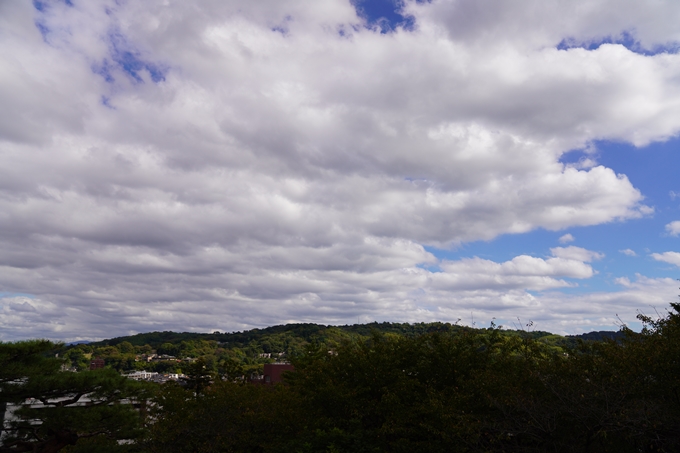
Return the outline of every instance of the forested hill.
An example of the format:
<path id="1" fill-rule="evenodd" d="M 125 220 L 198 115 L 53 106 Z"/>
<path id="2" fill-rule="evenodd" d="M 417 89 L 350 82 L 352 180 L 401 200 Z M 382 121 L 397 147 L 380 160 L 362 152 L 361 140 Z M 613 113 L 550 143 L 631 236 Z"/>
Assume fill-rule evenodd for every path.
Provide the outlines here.
<path id="1" fill-rule="evenodd" d="M 120 371 L 143 370 L 167 373 L 184 372 L 188 360 L 203 359 L 209 369 L 217 373 L 260 373 L 264 364 L 282 360 L 286 361 L 305 353 L 310 345 L 323 345 L 334 348 L 348 341 L 367 341 L 375 334 L 398 337 L 413 338 L 436 332 L 445 334 L 474 333 L 486 335 L 493 331 L 507 337 L 517 336 L 538 341 L 552 348 L 574 347 L 579 339 L 598 341 L 611 338 L 618 339 L 620 332 L 593 332 L 578 336 L 566 337 L 543 331 L 502 330 L 495 326 L 479 329 L 447 323 L 375 323 L 338 326 L 330 326 L 310 323 L 282 325 L 231 333 L 149 332 L 92 343 L 67 345 L 57 352 L 70 361 L 72 368 L 78 370 L 88 369 L 92 358 L 102 358 L 107 366 Z"/>
<path id="2" fill-rule="evenodd" d="M 354 335 L 361 336 L 369 336 L 375 332 L 386 334 L 394 334 L 411 337 L 433 332 L 453 332 L 470 329 L 469 327 L 440 322 L 411 324 L 407 323 L 373 322 L 374 323 L 337 326 L 308 323 L 280 325 L 240 332 L 224 333 L 219 332 L 203 333 L 159 331 L 114 338 L 89 344 L 93 346 L 114 346 L 123 342 L 128 342 L 134 346 L 141 346 L 148 345 L 155 349 L 166 343 L 179 344 L 184 341 L 194 341 L 198 340 L 213 341 L 226 345 L 246 345 L 252 342 L 260 342 L 264 339 L 280 336 L 294 337 L 305 342 L 319 341 L 324 342 L 329 339 L 338 339 Z M 588 334 L 571 336 L 567 338 L 580 338 L 592 340 L 599 340 L 617 336 L 620 332 L 592 332 Z M 546 337 L 555 337 L 553 333 L 542 331 L 521 332 L 535 339 Z M 520 331 L 506 330 L 508 334 L 519 334 Z"/>

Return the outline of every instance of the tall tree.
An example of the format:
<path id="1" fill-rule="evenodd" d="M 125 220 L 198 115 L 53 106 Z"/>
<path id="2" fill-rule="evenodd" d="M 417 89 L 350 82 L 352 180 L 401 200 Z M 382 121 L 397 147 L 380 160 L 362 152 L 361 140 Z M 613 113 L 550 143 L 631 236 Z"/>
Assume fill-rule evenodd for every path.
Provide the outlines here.
<path id="1" fill-rule="evenodd" d="M 4 429 L 4 422 L 8 403 L 18 403 L 24 401 L 27 397 L 24 385 L 27 376 L 49 375 L 59 371 L 60 365 L 58 360 L 46 360 L 45 356 L 55 345 L 47 340 L 32 340 L 13 343 L 0 343 L 0 423 L 0 437 Z"/>
<path id="2" fill-rule="evenodd" d="M 52 453 L 71 445 L 76 445 L 80 439 L 99 438 L 115 441 L 122 440 L 134 441 L 143 435 L 144 402 L 150 395 L 150 388 L 144 384 L 129 380 L 110 369 L 74 373 L 61 371 L 62 360 L 46 355 L 55 345 L 47 341 L 30 341 L 13 343 L 0 343 L 0 401 L 12 409 L 6 420 L 0 452 L 29 452 Z M 122 445 L 119 450 L 131 449 L 129 445 Z"/>

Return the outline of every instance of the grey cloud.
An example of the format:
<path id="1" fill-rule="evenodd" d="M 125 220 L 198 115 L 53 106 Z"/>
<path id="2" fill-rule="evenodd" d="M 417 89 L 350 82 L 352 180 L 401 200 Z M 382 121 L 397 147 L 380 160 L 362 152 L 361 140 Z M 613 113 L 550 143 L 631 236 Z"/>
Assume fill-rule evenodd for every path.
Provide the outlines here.
<path id="1" fill-rule="evenodd" d="M 521 0 L 497 2 L 492 6 L 472 0 L 452 1 L 433 1 L 431 5 L 409 0 L 404 10 L 420 19 L 427 19 L 427 24 L 434 23 L 444 27 L 452 39 L 475 42 L 506 41 L 529 46 L 554 46 L 567 37 L 575 41 L 588 43 L 610 37 L 617 38 L 624 32 L 633 32 L 646 48 L 680 41 L 680 35 L 675 24 L 680 14 L 678 6 L 669 2 L 640 2 L 633 0 L 596 0 L 585 3 L 554 0 L 527 3 Z"/>

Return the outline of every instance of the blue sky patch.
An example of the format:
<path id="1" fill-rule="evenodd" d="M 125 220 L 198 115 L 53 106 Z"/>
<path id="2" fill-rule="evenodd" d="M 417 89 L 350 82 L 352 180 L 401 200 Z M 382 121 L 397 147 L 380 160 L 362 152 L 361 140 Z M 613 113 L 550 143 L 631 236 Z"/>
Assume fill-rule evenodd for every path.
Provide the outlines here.
<path id="1" fill-rule="evenodd" d="M 48 27 L 44 24 L 36 20 L 35 25 L 36 27 L 39 31 L 42 37 L 44 42 L 48 42 L 48 35 L 50 31 Z"/>
<path id="2" fill-rule="evenodd" d="M 289 15 L 287 15 L 284 19 L 283 23 L 282 23 L 271 28 L 272 31 L 279 33 L 283 35 L 287 35 L 289 31 L 287 24 L 292 21 L 293 21 L 293 17 Z"/>
<path id="3" fill-rule="evenodd" d="M 422 264 L 417 264 L 416 267 L 426 270 L 433 273 L 441 273 L 442 271 L 439 265 L 435 264 L 430 264 L 420 263 Z"/>
<path id="4" fill-rule="evenodd" d="M 634 33 L 629 31 L 624 31 L 618 36 L 609 36 L 595 40 L 587 41 L 579 41 L 573 38 L 565 38 L 557 45 L 557 49 L 562 50 L 567 50 L 573 48 L 581 48 L 589 50 L 595 50 L 605 44 L 618 44 L 622 45 L 632 52 L 647 56 L 651 56 L 663 53 L 677 53 L 680 49 L 680 43 L 669 43 L 666 45 L 657 45 L 650 49 L 644 48 L 636 38 Z"/>
<path id="5" fill-rule="evenodd" d="M 563 289 L 565 293 L 583 293 L 595 291 L 611 291 L 619 288 L 614 279 L 626 277 L 633 281 L 637 274 L 674 278 L 678 276 L 678 267 L 654 259 L 650 254 L 680 250 L 680 237 L 669 236 L 664 227 L 672 221 L 680 220 L 680 178 L 676 177 L 680 164 L 680 138 L 675 137 L 664 142 L 657 142 L 641 148 L 628 144 L 606 141 L 594 142 L 595 153 L 588 153 L 578 150 L 564 154 L 562 161 L 566 163 L 576 162 L 585 156 L 591 158 L 620 175 L 625 175 L 644 197 L 642 203 L 654 208 L 654 213 L 643 217 L 590 226 L 574 227 L 557 231 L 538 229 L 527 233 L 502 235 L 492 240 L 470 242 L 448 250 L 431 247 L 424 248 L 439 259 L 455 260 L 476 257 L 501 263 L 520 255 L 528 255 L 546 259 L 551 256 L 550 248 L 575 246 L 605 254 L 604 258 L 589 263 L 598 274 L 589 279 L 565 279 L 579 284 L 575 288 Z M 560 243 L 559 238 L 568 233 L 575 237 L 572 242 Z"/>
<path id="6" fill-rule="evenodd" d="M 127 51 L 116 51 L 112 56 L 114 60 L 122 69 L 140 83 L 142 80 L 139 73 L 144 70 L 148 71 L 153 81 L 158 82 L 165 80 L 164 72 L 157 65 L 145 61 L 140 58 L 138 53 L 125 50 Z"/>
<path id="7" fill-rule="evenodd" d="M 112 68 L 110 63 L 108 59 L 104 59 L 101 64 L 93 65 L 92 70 L 95 74 L 101 75 L 105 80 L 105 81 L 109 83 L 113 83 L 115 79 L 111 73 Z"/>
<path id="8" fill-rule="evenodd" d="M 110 104 L 110 98 L 106 96 L 101 96 L 101 103 L 108 108 L 115 110 L 115 107 Z"/>
<path id="9" fill-rule="evenodd" d="M 382 33 L 388 33 L 400 27 L 411 31 L 415 25 L 415 19 L 411 16 L 404 16 L 400 13 L 402 6 L 402 2 L 395 0 L 352 0 L 352 4 L 356 7 L 358 15 L 366 19 L 368 28 L 379 27 Z"/>
<path id="10" fill-rule="evenodd" d="M 49 6 L 47 2 L 39 0 L 33 0 L 33 5 L 35 9 L 41 12 L 45 12 L 48 8 Z M 61 0 L 63 3 L 70 7 L 74 6 L 71 0 Z"/>
<path id="11" fill-rule="evenodd" d="M 117 68 L 121 69 L 137 82 L 142 82 L 143 80 L 140 74 L 144 71 L 148 72 L 153 82 L 158 83 L 165 80 L 167 69 L 160 65 L 143 59 L 140 52 L 132 48 L 122 34 L 118 32 L 111 32 L 109 36 L 111 47 L 111 61 L 105 58 L 101 64 L 93 66 L 93 72 L 102 76 L 107 82 L 111 83 L 115 81 L 113 71 Z"/>
<path id="12" fill-rule="evenodd" d="M 44 12 L 47 8 L 47 6 L 45 2 L 38 0 L 34 0 L 33 3 L 34 8 L 39 11 L 42 12 Z"/>
<path id="13" fill-rule="evenodd" d="M 101 75 L 108 83 L 113 83 L 115 80 L 113 73 L 116 66 L 121 69 L 137 82 L 142 82 L 143 80 L 139 73 L 147 70 L 153 82 L 157 83 L 165 80 L 167 69 L 163 66 L 143 59 L 141 53 L 133 48 L 127 41 L 125 37 L 118 31 L 114 31 L 109 34 L 109 39 L 111 47 L 111 55 L 110 60 L 105 58 L 100 64 L 93 65 L 92 71 L 97 74 Z M 49 27 L 39 19 L 34 22 L 37 29 L 39 30 L 44 41 L 47 42 L 50 31 Z M 46 2 L 39 0 L 34 0 L 33 5 L 35 9 L 43 13 L 50 7 Z M 73 7 L 72 0 L 62 0 L 64 4 Z"/>

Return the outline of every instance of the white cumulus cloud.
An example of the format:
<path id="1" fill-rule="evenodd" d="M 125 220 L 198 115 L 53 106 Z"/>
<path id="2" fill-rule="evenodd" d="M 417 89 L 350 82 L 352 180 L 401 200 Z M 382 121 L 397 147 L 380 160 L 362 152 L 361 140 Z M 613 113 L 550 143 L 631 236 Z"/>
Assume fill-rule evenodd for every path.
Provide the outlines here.
<path id="1" fill-rule="evenodd" d="M 672 236 L 676 236 L 680 235 L 680 221 L 675 221 L 671 222 L 665 226 L 666 232 Z"/>
<path id="2" fill-rule="evenodd" d="M 675 265 L 680 267 L 680 253 L 671 251 L 667 252 L 661 253 L 652 253 L 651 255 L 655 260 L 664 262 Z"/>
<path id="3" fill-rule="evenodd" d="M 474 258 L 441 264 L 442 273 L 423 270 L 438 263 L 426 246 L 442 247 L 540 229 L 555 231 L 641 217 L 652 212 L 628 178 L 592 160 L 576 167 L 559 161 L 569 150 L 589 148 L 594 140 L 618 140 L 641 146 L 680 133 L 680 54 L 643 55 L 613 43 L 590 50 L 574 47 L 633 30 L 644 49 L 678 41 L 679 3 L 584 1 L 581 9 L 559 1 L 531 2 L 407 1 L 403 10 L 414 17 L 415 27 L 384 34 L 366 25 L 349 0 L 244 2 L 231 0 L 117 2 L 112 0 L 0 3 L 0 253 L 0 292 L 31 295 L 30 301 L 4 303 L 0 318 L 5 339 L 26 336 L 65 337 L 80 329 L 93 337 L 156 329 L 230 330 L 290 321 L 346 322 L 361 314 L 379 319 L 456 319 L 455 311 L 478 307 L 536 307 L 539 299 L 529 292 L 568 286 L 567 278 L 588 278 L 594 271 L 589 263 L 602 255 L 576 247 L 555 248 L 548 259 L 520 256 L 501 263 Z"/>
<path id="4" fill-rule="evenodd" d="M 568 233 L 560 237 L 558 240 L 560 243 L 565 244 L 571 242 L 572 242 L 575 240 L 574 236 Z"/>
<path id="5" fill-rule="evenodd" d="M 599 260 L 604 258 L 604 254 L 588 250 L 580 247 L 572 246 L 566 247 L 556 247 L 550 249 L 553 255 L 560 258 L 577 261 L 589 262 Z"/>

